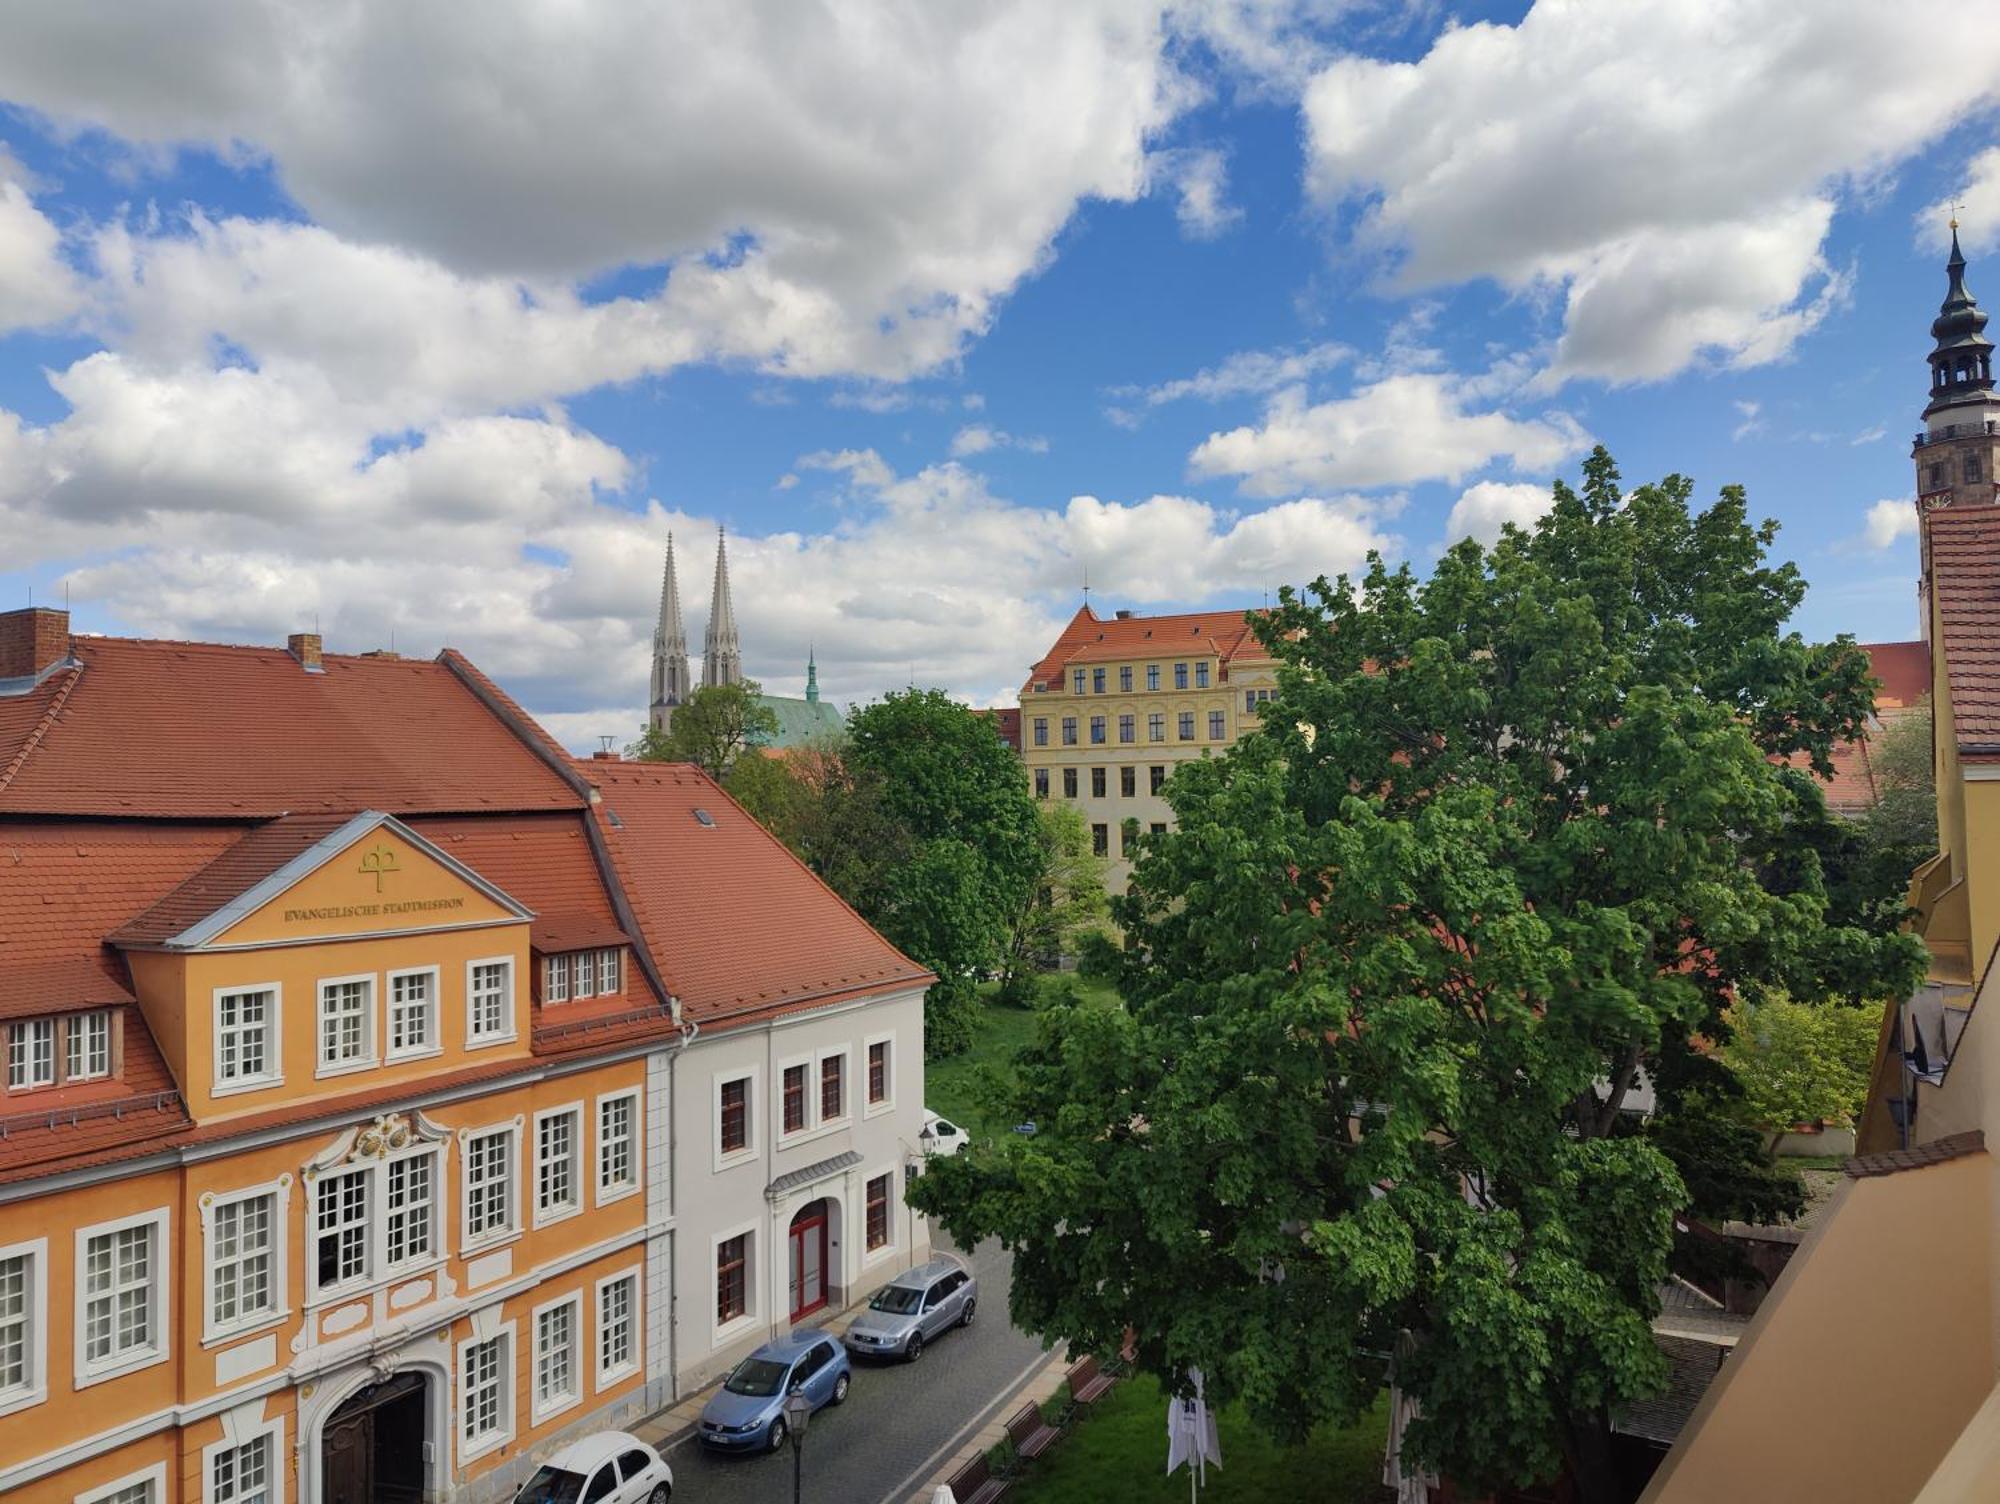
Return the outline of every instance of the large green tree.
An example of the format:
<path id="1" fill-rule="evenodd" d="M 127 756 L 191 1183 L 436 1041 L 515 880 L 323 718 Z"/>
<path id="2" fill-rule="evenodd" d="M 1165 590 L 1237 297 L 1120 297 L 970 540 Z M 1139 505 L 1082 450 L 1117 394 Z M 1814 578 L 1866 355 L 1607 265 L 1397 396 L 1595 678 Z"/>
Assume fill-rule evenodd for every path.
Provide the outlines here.
<path id="1" fill-rule="evenodd" d="M 850 777 L 908 834 L 909 854 L 883 875 L 880 903 L 862 911 L 895 942 L 940 975 L 927 999 L 927 1046 L 933 1054 L 952 1054 L 969 1043 L 972 994 L 979 973 L 1000 964 L 1012 922 L 1027 901 L 1041 866 L 1036 813 L 1018 758 L 995 736 L 991 723 L 940 691 L 914 689 L 850 711 L 843 761 Z"/>
<path id="2" fill-rule="evenodd" d="M 1729 1034 L 1718 1055 L 1740 1084 L 1742 1109 L 1750 1121 L 1776 1138 L 1798 1124 L 1824 1121 L 1835 1127 L 1853 1127 L 1864 1104 L 1882 1021 L 1881 1009 L 1830 1004 L 1807 1004 L 1778 993 L 1734 1005 L 1725 1016 Z"/>
<path id="3" fill-rule="evenodd" d="M 1892 996 L 1919 975 L 1914 941 L 1831 914 L 1816 855 L 1797 829 L 1815 820 L 1816 794 L 1773 760 L 1802 753 L 1819 771 L 1870 710 L 1867 660 L 1847 640 L 1812 645 L 1784 627 L 1806 589 L 1795 568 L 1767 561 L 1775 526 L 1750 524 L 1739 489 L 1697 512 L 1680 477 L 1622 494 L 1611 459 L 1599 450 L 1531 532 L 1451 548 L 1426 581 L 1373 560 L 1365 577 L 1285 592 L 1258 632 L 1280 663 L 1278 699 L 1255 734 L 1218 759 L 1184 764 L 1171 784 L 1179 831 L 1147 842 L 1116 914 L 1127 935 L 1119 979 L 1127 1009 L 1052 1009 L 1020 1065 L 1013 1109 L 1042 1133 L 935 1165 L 910 1194 L 961 1240 L 998 1234 L 1014 1251 L 1014 1317 L 1042 1335 L 1104 1350 L 1132 1328 L 1141 1365 L 1177 1385 L 1199 1366 L 1212 1400 L 1240 1399 L 1282 1435 L 1354 1415 L 1372 1398 L 1399 1330 L 1417 1339 L 1399 1379 L 1423 1406 L 1408 1452 L 1475 1487 L 1571 1472 L 1588 1504 L 1611 1498 L 1610 1415 L 1665 1380 L 1649 1326 L 1687 1187 L 1672 1155 L 1692 1134 L 1665 1131 L 1703 1102 L 1687 1040 L 1721 1037 L 1727 1001 L 1782 986 L 1801 1001 Z M 1621 1108 L 1641 1079 L 1660 1092 L 1659 1132 L 1633 1132 Z"/>
<path id="4" fill-rule="evenodd" d="M 774 711 L 760 702 L 760 686 L 753 680 L 733 684 L 705 686 L 693 691 L 684 703 L 675 708 L 667 731 L 649 725 L 627 753 L 643 760 L 693 763 L 720 780 L 746 748 L 764 744 L 777 735 L 780 726 Z"/>
<path id="5" fill-rule="evenodd" d="M 1037 805 L 1038 868 L 1030 886 L 1028 897 L 1012 924 L 1003 974 L 1003 990 L 1023 969 L 1053 964 L 1061 955 L 1073 953 L 1083 936 L 1104 931 L 1109 910 L 1105 886 L 1105 860 L 1095 854 L 1088 822 L 1074 803 L 1049 801 Z"/>

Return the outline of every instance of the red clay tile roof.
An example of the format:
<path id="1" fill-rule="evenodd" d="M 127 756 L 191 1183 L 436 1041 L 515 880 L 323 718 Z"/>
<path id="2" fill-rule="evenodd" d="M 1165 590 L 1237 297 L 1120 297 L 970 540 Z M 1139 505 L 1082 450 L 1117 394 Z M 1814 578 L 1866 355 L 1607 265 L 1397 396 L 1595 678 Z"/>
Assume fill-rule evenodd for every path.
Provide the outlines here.
<path id="1" fill-rule="evenodd" d="M 0 813 L 239 819 L 318 811 L 381 809 L 397 814 L 580 808 L 584 800 L 541 751 L 510 730 L 498 735 L 496 718 L 451 662 L 325 655 L 323 673 L 308 673 L 282 649 L 77 636 L 72 642 L 82 669 L 58 674 L 22 702 L 40 701 L 53 713 L 0 790 Z M 14 745 L 25 711 L 11 707 L 0 729 L 0 747 Z"/>
<path id="2" fill-rule="evenodd" d="M 1921 1168 L 1984 1152 L 1983 1130 L 1973 1129 L 1904 1149 L 1853 1157 L 1846 1161 L 1845 1172 L 1850 1178 L 1866 1178 L 1889 1175 L 1905 1170 Z"/>
<path id="3" fill-rule="evenodd" d="M 1942 651 L 1960 754 L 1971 759 L 2000 757 L 2000 507 L 1944 508 L 1925 514 L 1922 525 L 1929 544 L 1934 602 L 1938 620 L 1937 650 Z"/>
<path id="4" fill-rule="evenodd" d="M 589 761 L 578 766 L 603 792 L 595 812 L 651 952 L 688 1018 L 704 1023 L 757 1016 L 838 997 L 927 982 L 932 975 L 877 933 L 707 776 L 689 765 Z M 704 810 L 714 823 L 702 824 L 695 811 Z"/>
<path id="5" fill-rule="evenodd" d="M 78 677 L 76 669 L 65 669 L 50 675 L 25 694 L 0 696 L 0 792 L 4 792 L 33 749 L 44 736 Z"/>
<path id="6" fill-rule="evenodd" d="M 10 821 L 0 826 L 0 1018 L 128 1000 L 132 997 L 123 960 L 104 943 L 106 937 L 240 841 L 242 825 L 143 825 L 120 823 Z"/>
<path id="7" fill-rule="evenodd" d="M 331 813 L 281 817 L 249 831 L 234 845 L 143 912 L 107 936 L 113 945 L 154 945 L 171 939 L 236 899 L 352 819 L 352 814 Z"/>
<path id="8" fill-rule="evenodd" d="M 1250 629 L 1248 612 L 1240 610 L 1102 619 L 1086 605 L 1077 612 L 1047 654 L 1031 669 L 1025 692 L 1032 693 L 1037 683 L 1059 688 L 1060 676 L 1070 663 L 1213 654 L 1225 662 L 1267 660 L 1268 655 Z"/>
<path id="9" fill-rule="evenodd" d="M 581 814 L 566 813 L 414 818 L 406 822 L 412 830 L 535 913 L 530 925 L 530 944 L 543 952 L 628 942 L 592 853 Z M 655 1000 L 640 968 L 629 968 L 625 991 L 633 1003 Z"/>
<path id="10" fill-rule="evenodd" d="M 158 1149 L 191 1125 L 169 1071 L 137 1007 L 127 1007 L 123 1032 L 123 1072 L 118 1081 L 14 1097 L 0 1109 L 0 1182 L 53 1173 L 109 1158 L 131 1157 Z"/>

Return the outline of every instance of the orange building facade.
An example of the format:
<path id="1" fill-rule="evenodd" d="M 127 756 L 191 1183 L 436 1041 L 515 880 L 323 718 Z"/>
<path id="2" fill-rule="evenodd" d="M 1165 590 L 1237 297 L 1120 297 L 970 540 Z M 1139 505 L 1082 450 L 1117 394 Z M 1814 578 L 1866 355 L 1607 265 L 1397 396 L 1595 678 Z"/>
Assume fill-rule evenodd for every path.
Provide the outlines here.
<path id="1" fill-rule="evenodd" d="M 684 1334 L 673 1311 L 677 1285 L 699 1291 L 713 1278 L 703 1209 L 686 1219 L 676 1184 L 676 1116 L 706 1120 L 701 1101 L 677 1102 L 674 1073 L 697 1035 L 730 1049 L 795 1028 L 851 1030 L 874 1073 L 854 1083 L 854 1123 L 830 1120 L 798 1185 L 831 1197 L 871 1162 L 867 1242 L 839 1268 L 846 1295 L 924 1254 L 920 1228 L 877 1241 L 875 1200 L 900 1193 L 920 1124 L 922 971 L 883 943 L 700 775 L 682 768 L 603 786 L 463 660 L 334 659 L 305 637 L 281 652 L 70 637 L 59 612 L 0 615 L 0 1041 L 0 1496 L 24 1504 L 270 1504 L 504 1498 L 564 1438 L 636 1419 L 792 1316 L 781 1292 L 723 1332 L 705 1314 Z M 732 871 L 705 912 L 659 872 Z M 753 977 L 734 974 L 762 927 L 785 936 Z M 709 1145 L 678 1145 L 706 1183 Z M 762 892 L 756 912 L 715 909 Z M 872 1113 L 882 1145 L 856 1142 Z M 677 1239 L 702 1255 L 679 1268 Z"/>

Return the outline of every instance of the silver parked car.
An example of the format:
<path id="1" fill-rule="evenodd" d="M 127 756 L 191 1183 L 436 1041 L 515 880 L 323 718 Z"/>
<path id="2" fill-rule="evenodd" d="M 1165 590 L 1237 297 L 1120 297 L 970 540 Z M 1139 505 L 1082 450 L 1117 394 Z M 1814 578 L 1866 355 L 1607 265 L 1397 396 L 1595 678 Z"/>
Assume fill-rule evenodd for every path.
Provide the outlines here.
<path id="1" fill-rule="evenodd" d="M 971 1325 L 977 1304 L 977 1283 L 969 1268 L 955 1258 L 941 1257 L 904 1273 L 881 1288 L 849 1327 L 843 1339 L 848 1351 L 856 1355 L 895 1356 L 914 1361 L 920 1357 L 926 1343 L 953 1327 Z"/>

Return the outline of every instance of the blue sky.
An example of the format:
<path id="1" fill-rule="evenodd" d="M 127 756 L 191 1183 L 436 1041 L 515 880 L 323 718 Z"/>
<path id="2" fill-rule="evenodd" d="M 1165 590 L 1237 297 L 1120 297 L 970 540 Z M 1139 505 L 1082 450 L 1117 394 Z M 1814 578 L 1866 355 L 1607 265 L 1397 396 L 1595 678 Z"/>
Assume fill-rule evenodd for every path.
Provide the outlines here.
<path id="1" fill-rule="evenodd" d="M 225 4 L 190 3 L 115 29 L 87 2 L 26 21 L 0 76 L 0 600 L 69 596 L 80 628 L 269 642 L 318 619 L 335 649 L 464 647 L 579 747 L 639 721 L 661 544 L 674 530 L 698 642 L 716 526 L 727 526 L 749 671 L 796 693 L 809 643 L 842 701 L 917 680 L 1004 702 L 1080 596 L 1146 611 L 1242 603 L 1378 548 L 1425 564 L 1453 534 L 1532 517 L 1548 482 L 1601 440 L 1633 483 L 1679 469 L 1705 494 L 1740 481 L 1815 586 L 1799 625 L 1874 640 L 1914 635 L 1910 441 L 1923 400 L 1928 323 L 1943 292 L 1941 203 L 1960 196 L 1975 290 L 2000 295 L 1981 255 L 2000 245 L 2000 29 L 1965 30 L 1958 5 L 1575 0 L 1481 7 L 1243 0 L 996 5 L 977 16 L 917 4 L 684 6 L 631 13 L 498 0 L 484 36 L 368 4 L 338 29 L 310 9 L 264 28 Z M 1966 44 L 1941 58 L 1922 39 L 1948 28 Z"/>

